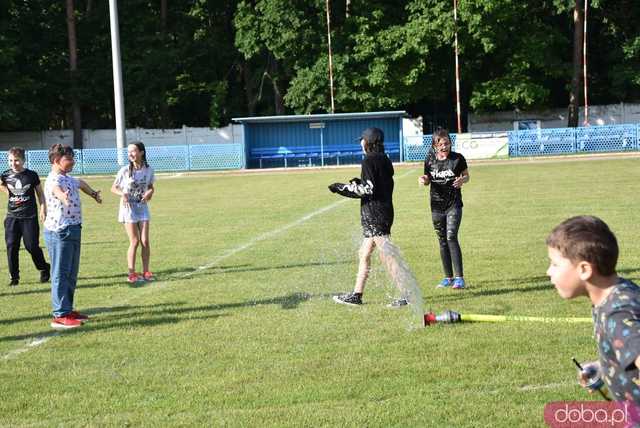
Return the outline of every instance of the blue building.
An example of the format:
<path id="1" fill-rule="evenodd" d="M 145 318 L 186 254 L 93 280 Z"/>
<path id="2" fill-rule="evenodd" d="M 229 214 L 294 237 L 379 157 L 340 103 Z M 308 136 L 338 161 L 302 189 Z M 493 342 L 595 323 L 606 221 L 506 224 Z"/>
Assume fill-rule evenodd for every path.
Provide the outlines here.
<path id="1" fill-rule="evenodd" d="M 242 124 L 247 168 L 337 165 L 359 163 L 362 158 L 362 151 L 359 142 L 359 137 L 364 129 L 374 126 L 382 129 L 385 135 L 385 150 L 393 162 L 403 160 L 402 147 L 402 119 L 407 116 L 405 111 L 384 112 L 349 113 L 305 115 L 235 118 L 231 120 Z"/>

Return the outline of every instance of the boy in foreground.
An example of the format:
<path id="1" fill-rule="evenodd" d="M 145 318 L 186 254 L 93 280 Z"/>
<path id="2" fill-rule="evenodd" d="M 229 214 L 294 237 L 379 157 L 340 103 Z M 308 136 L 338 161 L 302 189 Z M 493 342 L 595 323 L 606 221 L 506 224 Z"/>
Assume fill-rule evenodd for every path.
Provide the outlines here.
<path id="1" fill-rule="evenodd" d="M 569 299 L 579 296 L 586 296 L 591 300 L 594 323 L 594 331 L 599 353 L 599 361 L 587 364 L 596 366 L 613 396 L 614 401 L 631 401 L 640 406 L 639 370 L 640 364 L 640 288 L 631 281 L 618 277 L 615 270 L 619 252 L 616 238 L 609 228 L 601 219 L 591 216 L 577 216 L 566 220 L 554 228 L 546 241 L 550 263 L 547 274 L 562 298 Z"/>

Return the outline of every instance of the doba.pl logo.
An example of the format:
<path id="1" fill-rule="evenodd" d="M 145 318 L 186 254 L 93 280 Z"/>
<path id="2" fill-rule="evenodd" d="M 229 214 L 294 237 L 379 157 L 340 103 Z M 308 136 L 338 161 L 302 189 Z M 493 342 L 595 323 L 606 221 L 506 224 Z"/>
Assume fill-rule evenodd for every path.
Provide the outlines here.
<path id="1" fill-rule="evenodd" d="M 640 409 L 634 404 L 630 402 L 598 401 L 561 401 L 549 403 L 545 406 L 544 413 L 544 419 L 547 425 L 553 428 L 564 428 L 577 427 L 588 428 L 605 427 L 620 428 L 634 426 L 640 421 Z"/>

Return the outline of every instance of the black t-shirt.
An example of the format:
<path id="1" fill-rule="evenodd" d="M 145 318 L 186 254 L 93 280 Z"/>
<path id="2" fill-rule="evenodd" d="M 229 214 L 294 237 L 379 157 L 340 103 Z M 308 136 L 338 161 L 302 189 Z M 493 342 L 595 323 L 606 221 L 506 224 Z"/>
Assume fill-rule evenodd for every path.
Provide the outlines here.
<path id="1" fill-rule="evenodd" d="M 630 400 L 640 405 L 639 368 L 635 366 L 635 361 L 640 354 L 640 288 L 632 282 L 620 277 L 620 281 L 602 303 L 593 308 L 594 328 L 595 337 L 598 344 L 602 376 L 616 400 Z"/>
<path id="2" fill-rule="evenodd" d="M 425 160 L 424 167 L 424 174 L 428 176 L 430 180 L 430 193 L 431 207 L 432 211 L 445 211 L 453 207 L 463 207 L 461 189 L 453 187 L 453 182 L 464 171 L 468 168 L 464 156 L 455 152 L 450 152 L 447 158 L 443 160 L 439 160 L 433 155 L 428 154 Z"/>
<path id="3" fill-rule="evenodd" d="M 8 217 L 24 218 L 31 218 L 37 216 L 37 208 L 35 192 L 35 188 L 41 183 L 37 173 L 28 169 L 16 173 L 9 169 L 3 172 L 0 178 L 2 184 L 6 186 L 9 191 L 7 214 Z"/>
<path id="4" fill-rule="evenodd" d="M 352 179 L 349 184 L 340 184 L 336 191 L 343 196 L 361 199 L 361 224 L 366 228 L 374 228 L 390 232 L 394 217 L 394 210 L 392 200 L 394 185 L 393 177 L 394 170 L 392 163 L 386 153 L 367 153 L 362 162 L 360 179 Z"/>
<path id="5" fill-rule="evenodd" d="M 390 232 L 394 217 L 394 210 L 392 201 L 392 197 L 394 188 L 394 179 L 393 181 L 394 169 L 392 163 L 386 154 L 382 153 L 368 153 L 365 157 L 362 163 L 361 177 L 362 181 L 365 185 L 370 185 L 372 189 L 372 194 L 366 196 L 361 199 L 361 222 L 364 227 L 381 225 Z"/>

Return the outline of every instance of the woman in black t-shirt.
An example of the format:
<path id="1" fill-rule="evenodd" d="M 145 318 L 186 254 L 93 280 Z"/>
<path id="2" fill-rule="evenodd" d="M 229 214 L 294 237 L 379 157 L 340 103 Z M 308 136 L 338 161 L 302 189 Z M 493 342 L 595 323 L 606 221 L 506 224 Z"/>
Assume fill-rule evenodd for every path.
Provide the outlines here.
<path id="1" fill-rule="evenodd" d="M 427 155 L 424 165 L 424 175 L 418 178 L 421 185 L 431 185 L 430 194 L 430 201 L 433 225 L 439 241 L 441 258 L 445 277 L 437 286 L 441 288 L 450 287 L 457 289 L 464 289 L 466 285 L 464 279 L 462 257 L 457 235 L 461 220 L 463 207 L 461 189 L 462 185 L 469 181 L 469 174 L 465 158 L 461 154 L 451 151 L 451 140 L 447 130 L 440 128 L 434 132 L 432 139 L 432 150 Z"/>

